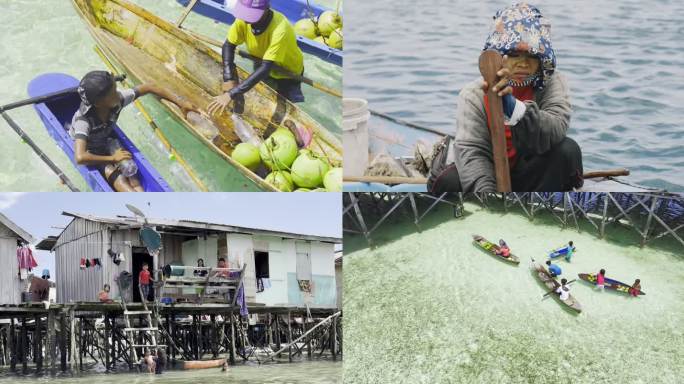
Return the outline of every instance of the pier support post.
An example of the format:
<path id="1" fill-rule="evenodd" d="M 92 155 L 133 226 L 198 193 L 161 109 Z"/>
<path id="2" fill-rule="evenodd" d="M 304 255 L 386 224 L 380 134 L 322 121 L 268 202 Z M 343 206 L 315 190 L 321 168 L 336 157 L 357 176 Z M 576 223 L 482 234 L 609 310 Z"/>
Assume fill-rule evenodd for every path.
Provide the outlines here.
<path id="1" fill-rule="evenodd" d="M 63 373 L 67 370 L 67 333 L 66 320 L 66 316 L 65 312 L 61 312 L 60 315 L 60 368 Z"/>
<path id="2" fill-rule="evenodd" d="M 76 357 L 79 353 L 77 351 L 75 325 L 75 311 L 73 306 L 69 310 L 70 347 L 70 355 L 69 353 L 70 359 L 69 358 L 70 365 L 70 369 L 74 374 L 76 371 Z"/>
<path id="3" fill-rule="evenodd" d="M 307 337 L 306 341 L 307 347 L 307 355 L 308 359 L 312 359 L 312 352 L 311 337 Z M 311 327 L 308 322 L 309 318 L 307 314 L 302 317 L 306 320 L 304 320 L 304 329 L 305 333 L 308 332 L 308 331 Z"/>
<path id="4" fill-rule="evenodd" d="M 334 318 L 332 322 L 330 338 L 331 338 L 331 344 L 330 346 L 332 354 L 333 360 L 336 361 L 337 359 L 337 318 Z"/>
<path id="5" fill-rule="evenodd" d="M 281 336 L 279 320 L 279 314 L 275 314 L 275 330 L 276 334 L 275 335 L 277 347 L 276 350 L 280 350 L 281 346 Z M 276 356 L 276 357 L 280 358 L 280 354 L 279 352 Z"/>
<path id="6" fill-rule="evenodd" d="M 28 372 L 27 360 L 27 338 L 26 317 L 22 317 L 21 323 L 20 346 L 20 353 L 22 365 L 22 372 L 25 376 Z"/>
<path id="7" fill-rule="evenodd" d="M 235 348 L 235 327 L 233 313 L 231 310 L 230 317 L 230 328 L 231 326 L 230 341 L 231 344 L 230 349 L 230 364 L 234 365 L 235 363 L 235 357 L 236 353 Z"/>
<path id="8" fill-rule="evenodd" d="M 48 313 L 48 327 L 47 350 L 46 357 L 49 356 L 50 370 L 52 375 L 55 373 L 56 365 L 56 326 L 55 311 L 51 309 Z"/>
<path id="9" fill-rule="evenodd" d="M 111 328 L 109 319 L 109 315 L 105 314 L 104 317 L 104 326 L 105 326 L 103 338 L 103 347 L 105 354 L 105 371 L 109 373 L 110 367 L 110 358 L 109 339 L 111 331 Z M 131 356 L 132 358 L 132 353 Z"/>
<path id="10" fill-rule="evenodd" d="M 34 347 L 34 357 L 36 364 L 36 373 L 41 373 L 43 365 L 42 344 L 42 326 L 41 315 L 36 315 L 35 318 Z"/>
<path id="11" fill-rule="evenodd" d="M 78 349 L 79 353 L 79 370 L 83 370 L 83 356 L 85 353 L 84 348 L 85 344 L 83 338 L 84 338 L 83 325 L 83 318 L 81 318 L 78 323 L 79 325 L 79 345 Z"/>
<path id="12" fill-rule="evenodd" d="M 216 322 L 216 318 L 215 314 L 211 314 L 210 316 L 211 324 L 211 337 L 210 341 L 212 353 L 213 358 L 216 359 L 218 356 L 218 341 L 219 341 Z"/>
<path id="13" fill-rule="evenodd" d="M 292 362 L 292 348 L 291 344 L 292 340 L 291 319 L 291 313 L 292 312 L 288 311 L 287 322 L 288 320 L 288 337 L 287 341 L 289 346 L 288 349 L 288 358 L 289 362 Z M 280 348 L 280 347 L 281 346 L 277 347 Z"/>
<path id="14" fill-rule="evenodd" d="M 12 372 L 16 372 L 17 354 L 17 343 L 15 331 L 16 331 L 15 324 L 15 320 L 13 316 L 10 320 L 11 320 L 9 339 L 10 349 L 10 369 Z"/>

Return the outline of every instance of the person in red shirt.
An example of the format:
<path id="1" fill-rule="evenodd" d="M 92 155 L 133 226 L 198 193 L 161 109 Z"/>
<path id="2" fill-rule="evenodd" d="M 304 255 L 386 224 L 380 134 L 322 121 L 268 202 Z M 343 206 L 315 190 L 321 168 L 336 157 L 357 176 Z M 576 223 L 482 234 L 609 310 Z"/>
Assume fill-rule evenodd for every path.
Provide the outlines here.
<path id="1" fill-rule="evenodd" d="M 143 300 L 147 300 L 149 296 L 151 283 L 154 281 L 148 269 L 149 267 L 148 263 L 143 263 L 141 272 L 139 274 L 139 284 L 141 288 L 143 295 Z"/>

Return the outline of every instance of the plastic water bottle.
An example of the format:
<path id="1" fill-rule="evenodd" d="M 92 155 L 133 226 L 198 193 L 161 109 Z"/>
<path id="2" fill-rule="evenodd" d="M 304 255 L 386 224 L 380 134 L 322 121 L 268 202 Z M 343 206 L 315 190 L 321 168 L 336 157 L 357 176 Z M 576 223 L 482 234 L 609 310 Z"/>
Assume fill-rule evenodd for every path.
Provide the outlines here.
<path id="1" fill-rule="evenodd" d="M 190 111 L 187 115 L 187 119 L 206 139 L 212 140 L 220 134 L 219 130 L 209 119 L 202 115 L 196 112 Z"/>
<path id="2" fill-rule="evenodd" d="M 136 164 L 133 159 L 130 159 L 119 162 L 118 165 L 119 169 L 122 175 L 126 177 L 131 177 L 137 174 L 138 168 Z M 116 140 L 110 140 L 109 144 L 110 148 L 110 153 L 114 153 L 117 150 L 122 148 Z"/>
<path id="3" fill-rule="evenodd" d="M 234 124 L 234 128 L 235 132 L 242 142 L 252 144 L 258 148 L 262 142 L 262 141 L 255 129 L 251 125 L 245 121 L 237 114 L 234 113 L 230 116 Z"/>

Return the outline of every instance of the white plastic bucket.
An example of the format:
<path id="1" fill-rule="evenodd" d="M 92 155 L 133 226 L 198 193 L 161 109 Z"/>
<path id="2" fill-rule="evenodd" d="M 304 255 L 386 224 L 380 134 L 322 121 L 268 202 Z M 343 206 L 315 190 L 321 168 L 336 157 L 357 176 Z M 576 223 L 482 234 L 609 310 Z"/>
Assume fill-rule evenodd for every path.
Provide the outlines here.
<path id="1" fill-rule="evenodd" d="M 369 161 L 369 148 L 368 121 L 370 117 L 367 100 L 354 98 L 343 98 L 343 164 L 344 174 L 348 176 L 363 176 Z"/>

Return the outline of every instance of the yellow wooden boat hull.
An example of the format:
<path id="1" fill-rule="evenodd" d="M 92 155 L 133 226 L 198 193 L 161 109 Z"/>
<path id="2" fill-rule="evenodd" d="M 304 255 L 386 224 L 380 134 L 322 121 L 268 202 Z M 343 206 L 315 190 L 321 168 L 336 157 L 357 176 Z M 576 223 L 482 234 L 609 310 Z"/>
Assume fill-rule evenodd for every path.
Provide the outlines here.
<path id="1" fill-rule="evenodd" d="M 179 28 L 142 8 L 125 0 L 72 0 L 79 16 L 84 20 L 97 44 L 112 63 L 137 83 L 154 82 L 166 88 L 204 110 L 215 97 L 221 93 L 222 75 L 222 62 L 220 54 Z M 339 139 L 295 105 L 281 96 L 266 84 L 260 83 L 245 95 L 245 107 L 242 118 L 253 126 L 264 137 L 278 127 L 294 125 L 309 130 L 314 136 L 308 148 L 319 155 L 327 158 L 333 166 L 342 166 L 342 148 Z M 264 190 L 277 192 L 277 188 L 231 158 L 232 149 L 241 142 L 234 131 L 229 111 L 211 119 L 221 133 L 212 139 L 191 124 L 177 107 L 163 100 L 164 105 L 173 116 L 210 149 L 226 160 L 229 164 Z M 239 78 L 244 79 L 250 74 L 238 67 Z"/>

